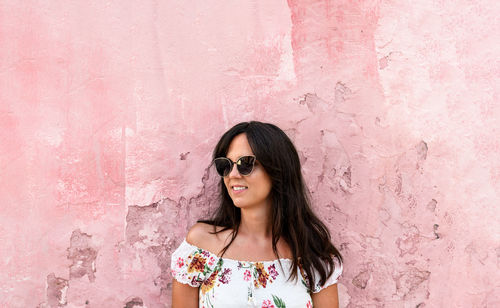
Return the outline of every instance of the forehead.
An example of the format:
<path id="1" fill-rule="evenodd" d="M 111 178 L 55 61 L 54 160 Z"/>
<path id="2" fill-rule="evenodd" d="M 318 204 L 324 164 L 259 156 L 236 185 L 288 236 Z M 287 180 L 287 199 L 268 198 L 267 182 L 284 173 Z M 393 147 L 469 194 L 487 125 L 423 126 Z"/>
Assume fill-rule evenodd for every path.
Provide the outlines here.
<path id="1" fill-rule="evenodd" d="M 252 155 L 254 154 L 249 144 L 247 139 L 246 134 L 240 134 L 233 138 L 233 139 L 230 144 L 226 157 L 234 161 L 235 160 L 242 156 L 248 155 Z"/>

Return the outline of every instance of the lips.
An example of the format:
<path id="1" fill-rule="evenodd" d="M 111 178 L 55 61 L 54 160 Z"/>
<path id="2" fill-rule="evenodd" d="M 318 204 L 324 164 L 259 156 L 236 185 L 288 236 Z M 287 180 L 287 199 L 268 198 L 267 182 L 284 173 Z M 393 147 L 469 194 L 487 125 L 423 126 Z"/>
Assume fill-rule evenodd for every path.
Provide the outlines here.
<path id="1" fill-rule="evenodd" d="M 234 193 L 240 193 L 247 190 L 248 188 L 247 186 L 239 185 L 235 185 L 230 187 L 232 188 L 232 189 Z"/>

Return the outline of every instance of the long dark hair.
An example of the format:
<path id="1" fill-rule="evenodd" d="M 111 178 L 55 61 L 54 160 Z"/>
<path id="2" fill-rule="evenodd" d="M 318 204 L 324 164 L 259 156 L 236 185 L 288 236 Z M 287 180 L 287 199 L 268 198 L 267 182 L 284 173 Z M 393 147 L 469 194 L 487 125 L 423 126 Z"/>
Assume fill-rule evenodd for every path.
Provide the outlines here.
<path id="1" fill-rule="evenodd" d="M 213 158 L 226 157 L 231 142 L 235 136 L 244 133 L 255 156 L 272 180 L 271 196 L 272 204 L 271 215 L 272 245 L 275 255 L 279 258 L 277 243 L 280 238 L 284 239 L 289 246 L 293 257 L 292 261 L 290 278 L 297 278 L 297 269 L 298 265 L 305 272 L 309 285 L 309 290 L 314 290 L 315 278 L 312 271 L 316 269 L 319 275 L 319 284 L 323 285 L 332 274 L 335 268 L 334 257 L 342 264 L 342 258 L 339 252 L 332 244 L 330 234 L 327 228 L 313 212 L 310 206 L 308 191 L 302 176 L 299 156 L 291 140 L 282 130 L 273 124 L 252 121 L 239 123 L 226 132 L 218 142 L 213 152 Z M 234 205 L 221 177 L 220 186 L 220 204 L 214 214 L 212 219 L 198 221 L 214 225 L 214 234 L 227 230 L 232 230 L 230 242 L 220 251 L 222 257 L 237 235 L 241 220 L 241 210 Z M 216 226 L 223 227 L 217 231 Z"/>

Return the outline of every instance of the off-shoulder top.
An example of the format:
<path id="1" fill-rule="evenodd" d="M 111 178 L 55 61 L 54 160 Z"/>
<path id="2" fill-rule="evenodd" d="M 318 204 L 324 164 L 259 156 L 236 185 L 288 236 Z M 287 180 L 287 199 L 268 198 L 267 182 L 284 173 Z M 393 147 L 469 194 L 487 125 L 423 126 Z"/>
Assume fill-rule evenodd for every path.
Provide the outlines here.
<path id="1" fill-rule="evenodd" d="M 305 273 L 298 268 L 298 279 L 289 279 L 291 271 L 290 267 L 293 260 L 287 259 L 254 262 L 248 261 L 242 261 L 219 257 L 215 254 L 190 244 L 184 240 L 171 256 L 171 269 L 173 277 L 181 283 L 195 287 L 199 287 L 199 307 L 207 308 L 246 307 L 279 308 L 312 308 L 310 292 L 316 293 L 329 286 L 336 283 L 342 272 L 342 265 L 336 262 L 334 272 L 327 280 L 324 285 L 319 285 L 319 279 L 315 279 L 316 284 L 313 290 L 309 290 Z"/>

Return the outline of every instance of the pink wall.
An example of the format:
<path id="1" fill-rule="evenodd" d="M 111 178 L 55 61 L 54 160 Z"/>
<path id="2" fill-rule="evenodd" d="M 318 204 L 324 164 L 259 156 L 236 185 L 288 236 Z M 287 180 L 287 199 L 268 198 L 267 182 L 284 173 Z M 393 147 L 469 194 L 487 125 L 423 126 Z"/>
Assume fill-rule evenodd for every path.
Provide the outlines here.
<path id="1" fill-rule="evenodd" d="M 213 207 L 214 172 L 206 169 L 210 161 L 210 152 L 221 133 L 239 121 L 253 119 L 274 122 L 287 131 L 300 150 L 309 187 L 313 193 L 316 211 L 324 218 L 345 258 L 345 271 L 339 286 L 342 307 L 500 307 L 500 123 L 499 2 L 495 0 L 401 1 L 91 1 L 12 1 L 0 3 L 0 307 L 134 307 L 169 307 L 170 295 L 169 255 L 180 242 L 189 226 Z"/>

